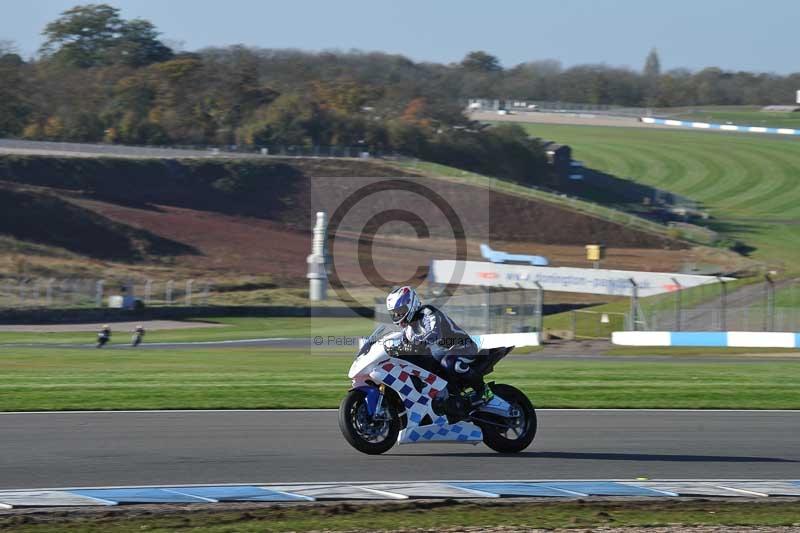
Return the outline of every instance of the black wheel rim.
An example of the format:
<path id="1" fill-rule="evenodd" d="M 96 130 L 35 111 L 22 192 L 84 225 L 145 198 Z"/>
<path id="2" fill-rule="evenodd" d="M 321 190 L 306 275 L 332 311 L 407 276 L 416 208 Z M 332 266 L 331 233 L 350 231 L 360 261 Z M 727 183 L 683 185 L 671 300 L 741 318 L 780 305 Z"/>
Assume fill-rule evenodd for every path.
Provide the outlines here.
<path id="1" fill-rule="evenodd" d="M 530 418 L 527 416 L 526 411 L 518 402 L 509 402 L 512 408 L 517 414 L 516 416 L 504 418 L 507 427 L 501 428 L 496 428 L 498 433 L 505 439 L 511 441 L 516 441 L 525 438 L 530 428 Z"/>
<path id="2" fill-rule="evenodd" d="M 350 410 L 350 424 L 357 436 L 367 442 L 376 444 L 384 442 L 388 436 L 391 429 L 391 424 L 389 418 L 378 419 L 368 414 L 366 402 L 362 401 L 357 401 Z"/>

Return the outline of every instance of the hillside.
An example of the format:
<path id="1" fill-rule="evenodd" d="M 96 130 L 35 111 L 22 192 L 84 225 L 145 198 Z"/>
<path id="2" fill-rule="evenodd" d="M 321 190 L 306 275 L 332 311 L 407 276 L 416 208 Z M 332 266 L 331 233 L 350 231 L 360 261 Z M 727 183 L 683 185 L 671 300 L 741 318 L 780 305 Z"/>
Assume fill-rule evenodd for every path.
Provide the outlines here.
<path id="1" fill-rule="evenodd" d="M 587 167 L 626 181 L 630 183 L 656 187 L 687 197 L 709 212 L 712 219 L 697 222 L 719 232 L 730 241 L 741 241 L 751 257 L 779 268 L 794 269 L 800 260 L 800 181 L 800 142 L 782 137 L 734 133 L 708 133 L 702 132 L 540 124 L 525 124 L 525 128 L 530 134 L 569 144 L 573 150 L 573 157 L 584 162 Z"/>
<path id="2" fill-rule="evenodd" d="M 305 287 L 306 256 L 310 250 L 312 213 L 319 208 L 333 213 L 349 195 L 372 180 L 363 176 L 407 177 L 442 196 L 464 220 L 467 257 L 478 260 L 481 241 L 514 251 L 545 254 L 556 264 L 585 266 L 583 244 L 604 241 L 610 249 L 608 267 L 651 270 L 678 270 L 686 263 L 713 261 L 734 269 L 735 259 L 723 255 L 711 256 L 708 249 L 691 248 L 685 243 L 514 192 L 447 178 L 425 177 L 414 171 L 376 161 L 338 159 L 192 160 L 140 160 L 125 158 L 77 158 L 0 156 L 0 202 L 7 207 L 0 223 L 0 271 L 7 277 L 104 277 L 108 279 L 207 279 L 216 286 L 252 290 Z M 386 279 L 402 280 L 435 257 L 453 257 L 454 238 L 448 219 L 422 210 L 430 235 L 420 240 L 406 223 L 387 223 L 370 240 L 377 270 Z M 418 197 L 383 196 L 374 196 L 345 218 L 336 235 L 337 274 L 351 286 L 364 286 L 362 230 L 366 221 L 378 213 L 427 201 Z"/>

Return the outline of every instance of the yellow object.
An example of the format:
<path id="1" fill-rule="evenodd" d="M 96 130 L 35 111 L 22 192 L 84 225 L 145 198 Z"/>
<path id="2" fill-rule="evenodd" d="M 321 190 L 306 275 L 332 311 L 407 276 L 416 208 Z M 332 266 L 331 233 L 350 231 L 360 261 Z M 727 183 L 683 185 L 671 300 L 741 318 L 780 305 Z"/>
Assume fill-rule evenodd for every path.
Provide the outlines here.
<path id="1" fill-rule="evenodd" d="M 605 257 L 605 246 L 596 244 L 591 244 L 585 246 L 587 254 L 587 260 L 592 261 L 599 261 Z"/>

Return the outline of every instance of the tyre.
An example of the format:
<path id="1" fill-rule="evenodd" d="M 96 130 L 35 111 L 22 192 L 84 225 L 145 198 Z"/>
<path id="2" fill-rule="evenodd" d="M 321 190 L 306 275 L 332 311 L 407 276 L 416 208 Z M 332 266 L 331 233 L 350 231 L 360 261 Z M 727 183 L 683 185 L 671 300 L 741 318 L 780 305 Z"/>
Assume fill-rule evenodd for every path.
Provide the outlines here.
<path id="1" fill-rule="evenodd" d="M 519 415 L 510 419 L 494 415 L 481 414 L 481 416 L 494 423 L 492 424 L 475 422 L 482 430 L 484 443 L 493 450 L 502 453 L 517 453 L 527 448 L 533 442 L 537 429 L 537 420 L 535 410 L 527 396 L 514 387 L 501 384 L 492 386 L 493 392 L 511 405 Z M 508 425 L 506 429 L 493 424 Z"/>
<path id="2" fill-rule="evenodd" d="M 350 390 L 339 407 L 338 417 L 340 429 L 346 441 L 357 450 L 363 453 L 372 455 L 381 454 L 387 451 L 396 443 L 400 429 L 400 421 L 396 411 L 392 405 L 384 399 L 384 417 L 376 418 L 367 412 L 366 392 L 359 390 Z"/>

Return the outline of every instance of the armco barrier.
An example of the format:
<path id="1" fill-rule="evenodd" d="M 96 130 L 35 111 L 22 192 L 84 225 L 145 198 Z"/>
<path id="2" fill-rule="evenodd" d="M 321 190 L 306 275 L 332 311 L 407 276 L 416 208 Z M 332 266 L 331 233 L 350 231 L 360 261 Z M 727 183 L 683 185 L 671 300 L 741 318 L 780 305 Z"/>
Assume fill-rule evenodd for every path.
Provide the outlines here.
<path id="1" fill-rule="evenodd" d="M 742 347 L 765 348 L 800 348 L 800 333 L 774 332 L 744 332 L 740 331 L 720 332 L 697 331 L 693 332 L 679 332 L 657 331 L 641 332 L 621 331 L 612 333 L 612 343 L 617 345 L 630 346 L 672 346 L 695 347 Z"/>
<path id="2" fill-rule="evenodd" d="M 687 121 L 648 117 L 640 117 L 640 121 L 644 123 L 649 124 L 682 127 L 709 130 L 716 130 L 737 132 L 750 133 L 782 134 L 785 135 L 800 135 L 800 129 L 765 127 L 727 124 L 720 124 L 701 122 Z"/>

